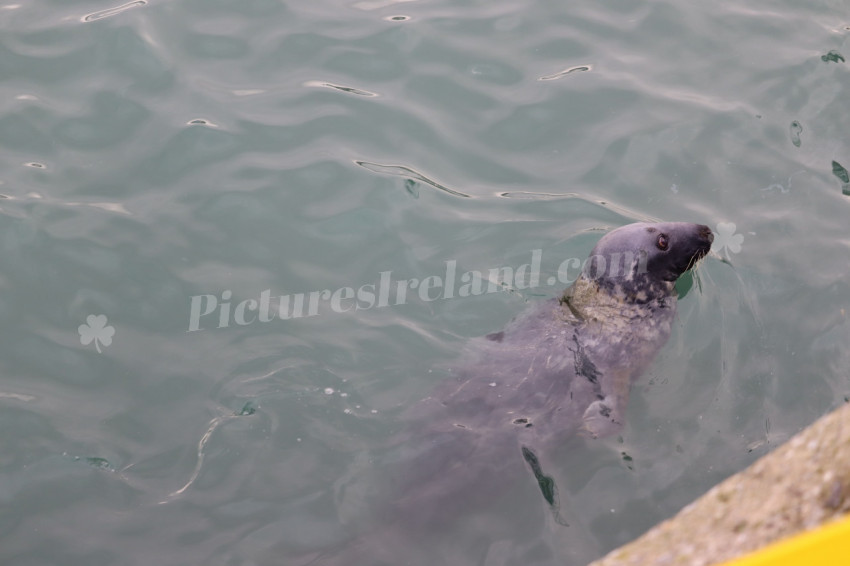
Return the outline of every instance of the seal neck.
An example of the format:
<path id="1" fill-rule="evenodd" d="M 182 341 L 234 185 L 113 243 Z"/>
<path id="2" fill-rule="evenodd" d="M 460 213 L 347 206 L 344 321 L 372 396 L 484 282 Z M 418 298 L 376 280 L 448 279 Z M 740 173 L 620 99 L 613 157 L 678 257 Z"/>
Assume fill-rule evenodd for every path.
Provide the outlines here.
<path id="1" fill-rule="evenodd" d="M 658 308 L 668 308 L 675 303 L 675 291 L 673 282 L 660 281 L 643 288 L 589 279 L 582 274 L 564 293 L 559 300 L 560 304 L 567 309 L 571 316 L 580 321 L 608 321 L 625 318 L 642 318 Z"/>

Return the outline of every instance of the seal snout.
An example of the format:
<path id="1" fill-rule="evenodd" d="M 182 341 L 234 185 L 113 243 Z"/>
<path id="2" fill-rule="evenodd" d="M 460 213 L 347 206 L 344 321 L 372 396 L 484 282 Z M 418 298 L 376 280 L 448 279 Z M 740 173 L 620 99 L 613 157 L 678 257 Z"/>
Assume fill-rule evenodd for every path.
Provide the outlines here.
<path id="1" fill-rule="evenodd" d="M 709 244 L 713 243 L 714 235 L 710 227 L 706 225 L 698 225 L 697 230 L 698 237 L 708 242 Z"/>
<path id="2" fill-rule="evenodd" d="M 699 241 L 698 246 L 698 253 L 702 256 L 708 253 L 714 240 L 714 235 L 711 229 L 706 225 L 697 224 L 696 227 L 696 236 Z"/>
<path id="3" fill-rule="evenodd" d="M 714 241 L 714 234 L 709 227 L 704 224 L 695 224 L 696 232 L 693 237 L 692 243 L 693 249 L 693 253 L 686 267 L 681 271 L 684 272 L 694 266 L 694 264 L 706 256 L 711 249 L 711 245 Z"/>
<path id="4" fill-rule="evenodd" d="M 711 248 L 711 246 L 714 240 L 714 235 L 711 229 L 706 225 L 696 225 L 696 238 L 699 240 L 694 258 L 698 260 L 707 255 Z"/>

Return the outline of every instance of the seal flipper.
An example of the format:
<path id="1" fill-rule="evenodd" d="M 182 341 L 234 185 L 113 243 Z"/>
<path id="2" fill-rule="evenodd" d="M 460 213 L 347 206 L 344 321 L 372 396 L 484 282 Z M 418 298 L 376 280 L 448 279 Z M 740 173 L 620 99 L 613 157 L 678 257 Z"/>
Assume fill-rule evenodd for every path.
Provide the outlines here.
<path id="1" fill-rule="evenodd" d="M 611 399 L 607 397 L 595 401 L 588 406 L 582 417 L 583 423 L 580 430 L 587 433 L 593 438 L 597 438 L 610 436 L 618 432 L 622 429 L 623 424 L 615 410 L 610 404 Z"/>
<path id="2" fill-rule="evenodd" d="M 580 430 L 588 434 L 593 438 L 609 437 L 621 431 L 624 424 L 624 414 L 627 406 L 632 375 L 628 368 L 611 368 L 605 372 L 606 378 L 597 392 L 597 399 L 588 405 L 582 416 L 582 424 Z"/>

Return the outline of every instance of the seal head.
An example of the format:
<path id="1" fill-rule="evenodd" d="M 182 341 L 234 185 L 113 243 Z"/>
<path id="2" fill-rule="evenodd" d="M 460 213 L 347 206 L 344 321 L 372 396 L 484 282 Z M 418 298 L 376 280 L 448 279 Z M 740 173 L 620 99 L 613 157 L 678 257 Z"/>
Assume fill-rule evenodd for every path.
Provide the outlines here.
<path id="1" fill-rule="evenodd" d="M 647 302 L 669 296 L 675 280 L 709 252 L 713 239 L 713 234 L 708 226 L 681 222 L 662 223 L 637 223 L 624 226 L 608 233 L 597 243 L 583 269 L 582 278 L 595 282 L 609 292 L 631 302 Z"/>

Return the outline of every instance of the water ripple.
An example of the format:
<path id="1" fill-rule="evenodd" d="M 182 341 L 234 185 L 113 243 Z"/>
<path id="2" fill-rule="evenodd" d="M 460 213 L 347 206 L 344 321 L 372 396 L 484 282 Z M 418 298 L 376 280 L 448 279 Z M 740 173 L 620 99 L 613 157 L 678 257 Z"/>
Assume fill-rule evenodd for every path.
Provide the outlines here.
<path id="1" fill-rule="evenodd" d="M 213 127 L 216 128 L 220 126 L 208 120 L 201 118 L 196 118 L 198 119 L 193 119 L 187 122 L 187 125 L 192 126 L 196 125 L 201 126 Z"/>
<path id="2" fill-rule="evenodd" d="M 595 205 L 602 207 L 634 221 L 656 222 L 661 219 L 627 207 L 613 203 L 603 199 L 593 199 L 578 193 L 548 193 L 528 191 L 505 191 L 497 194 L 502 198 L 536 200 L 564 200 L 577 199 Z"/>
<path id="3" fill-rule="evenodd" d="M 502 192 L 497 195 L 503 198 L 526 199 L 550 199 L 573 198 L 581 198 L 579 194 L 575 193 L 548 193 L 525 191 L 517 191 L 513 192 Z"/>
<path id="4" fill-rule="evenodd" d="M 147 0 L 137 0 L 123 5 L 95 12 L 82 17 L 81 21 L 86 23 L 96 21 L 108 17 L 113 16 L 132 8 L 142 6 L 147 4 Z"/>
<path id="5" fill-rule="evenodd" d="M 546 81 L 559 79 L 567 75 L 578 72 L 583 72 L 590 71 L 593 67 L 590 65 L 583 65 L 572 67 L 556 73 L 539 77 L 537 80 L 542 81 Z"/>
<path id="6" fill-rule="evenodd" d="M 356 164 L 368 170 L 379 173 L 400 176 L 409 179 L 420 181 L 435 188 L 453 195 L 466 198 L 471 198 L 471 195 L 454 190 L 438 183 L 418 172 L 406 166 L 394 165 L 386 165 L 356 160 Z"/>
<path id="7" fill-rule="evenodd" d="M 415 0 L 364 0 L 353 4 L 353 7 L 359 9 L 366 11 L 371 11 L 373 10 L 391 6 L 397 4 L 417 1 Z"/>
<path id="8" fill-rule="evenodd" d="M 331 83 L 319 81 L 306 81 L 303 86 L 312 87 L 332 88 L 347 93 L 361 96 L 374 97 L 379 96 L 379 94 L 359 89 Z"/>

